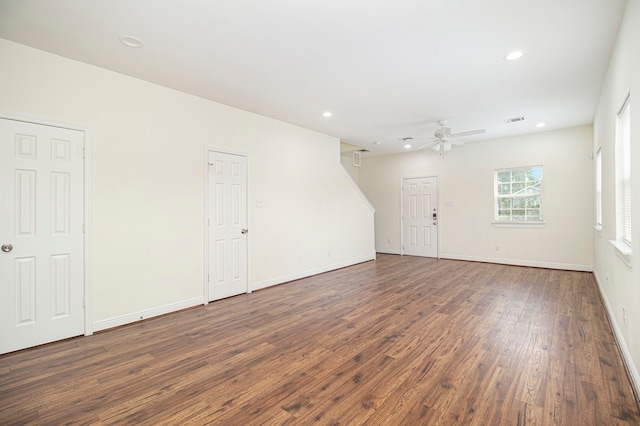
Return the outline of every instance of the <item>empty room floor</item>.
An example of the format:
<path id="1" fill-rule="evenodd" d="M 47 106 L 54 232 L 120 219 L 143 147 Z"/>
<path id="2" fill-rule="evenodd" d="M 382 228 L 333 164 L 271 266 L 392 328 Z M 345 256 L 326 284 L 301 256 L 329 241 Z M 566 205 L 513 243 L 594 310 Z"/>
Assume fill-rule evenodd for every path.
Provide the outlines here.
<path id="1" fill-rule="evenodd" d="M 376 260 L 88 336 L 81 337 L 0 356 L 0 424 L 86 424 L 361 425 L 640 425 L 640 412 L 591 273 L 379 254 Z"/>

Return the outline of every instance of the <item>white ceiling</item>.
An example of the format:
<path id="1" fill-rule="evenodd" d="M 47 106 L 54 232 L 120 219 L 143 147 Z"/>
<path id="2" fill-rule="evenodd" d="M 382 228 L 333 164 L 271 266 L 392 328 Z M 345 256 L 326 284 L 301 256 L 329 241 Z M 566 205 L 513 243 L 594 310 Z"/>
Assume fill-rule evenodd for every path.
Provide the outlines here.
<path id="1" fill-rule="evenodd" d="M 462 139 L 471 142 L 539 131 L 534 124 L 546 121 L 546 130 L 592 123 L 606 69 L 625 6 L 624 0 L 195 0 L 0 0 L 0 37 L 276 119 L 338 137 L 344 142 L 372 150 L 371 156 L 405 151 L 401 137 L 432 137 L 438 119 L 446 119 L 453 133 L 486 127 L 487 134 Z M 127 48 L 118 41 L 123 34 L 138 37 L 145 43 L 142 49 Z M 526 56 L 515 62 L 504 61 L 502 56 L 515 49 L 523 50 Z M 524 122 L 507 124 L 504 119 L 524 115 Z M 323 118 L 322 112 L 331 110 L 333 117 Z"/>

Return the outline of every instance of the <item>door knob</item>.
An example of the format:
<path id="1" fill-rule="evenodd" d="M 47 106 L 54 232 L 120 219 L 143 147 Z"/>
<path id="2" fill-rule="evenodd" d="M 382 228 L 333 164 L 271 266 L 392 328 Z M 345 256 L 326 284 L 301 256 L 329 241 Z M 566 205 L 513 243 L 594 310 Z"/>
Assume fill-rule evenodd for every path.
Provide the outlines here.
<path id="1" fill-rule="evenodd" d="M 12 251 L 13 247 L 11 244 L 3 244 L 1 248 L 3 252 L 5 252 L 7 253 Z"/>
<path id="2" fill-rule="evenodd" d="M 242 234 L 246 234 L 248 233 L 248 229 L 242 229 L 241 232 Z"/>

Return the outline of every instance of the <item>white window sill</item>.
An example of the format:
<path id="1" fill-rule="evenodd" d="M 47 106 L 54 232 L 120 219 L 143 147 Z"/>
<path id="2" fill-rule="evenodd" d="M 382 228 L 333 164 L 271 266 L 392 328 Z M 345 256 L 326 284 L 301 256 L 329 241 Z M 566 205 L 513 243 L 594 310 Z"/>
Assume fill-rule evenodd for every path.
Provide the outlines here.
<path id="1" fill-rule="evenodd" d="M 545 222 L 539 221 L 541 222 L 497 222 L 495 221 L 491 223 L 494 227 L 515 228 L 541 228 L 545 226 Z"/>
<path id="2" fill-rule="evenodd" d="M 620 241 L 614 240 L 610 240 L 610 243 L 614 246 L 616 254 L 624 261 L 627 266 L 631 267 L 631 261 L 632 251 L 630 247 L 626 244 Z"/>

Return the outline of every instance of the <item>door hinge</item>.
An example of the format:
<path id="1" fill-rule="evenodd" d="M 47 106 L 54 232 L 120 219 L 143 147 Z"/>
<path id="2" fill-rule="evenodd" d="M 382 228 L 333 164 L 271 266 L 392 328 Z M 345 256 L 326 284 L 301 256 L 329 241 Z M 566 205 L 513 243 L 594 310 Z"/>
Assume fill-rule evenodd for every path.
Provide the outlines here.
<path id="1" fill-rule="evenodd" d="M 86 233 L 86 229 L 85 224 L 84 222 L 82 225 L 82 232 L 85 233 Z"/>

